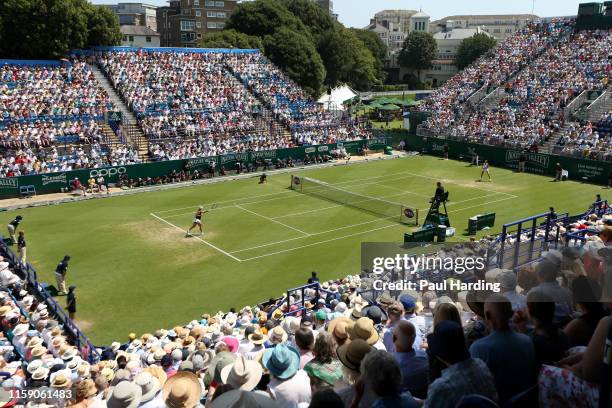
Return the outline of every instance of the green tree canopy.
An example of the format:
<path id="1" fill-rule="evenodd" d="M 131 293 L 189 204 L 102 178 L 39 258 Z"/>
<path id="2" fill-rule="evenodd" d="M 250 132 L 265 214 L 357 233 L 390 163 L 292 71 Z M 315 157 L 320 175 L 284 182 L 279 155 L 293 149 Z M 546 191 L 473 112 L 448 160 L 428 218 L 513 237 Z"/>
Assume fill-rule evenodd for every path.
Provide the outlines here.
<path id="1" fill-rule="evenodd" d="M 350 30 L 358 37 L 369 50 L 374 58 L 374 69 L 377 80 L 381 83 L 385 81 L 387 74 L 384 68 L 384 62 L 387 57 L 388 52 L 388 48 L 376 33 L 368 30 L 351 28 Z"/>
<path id="2" fill-rule="evenodd" d="M 117 45 L 121 39 L 118 20 L 109 10 L 98 10 L 86 0 L 1 0 L 0 5 L 0 19 L 3 23 L 0 27 L 0 57 L 7 58 L 57 58 L 64 57 L 70 49 L 84 48 L 90 45 Z"/>
<path id="3" fill-rule="evenodd" d="M 484 33 L 478 33 L 473 36 L 462 41 L 458 49 L 456 62 L 459 69 L 463 69 L 479 58 L 481 56 L 496 45 L 496 40 L 491 36 Z"/>
<path id="4" fill-rule="evenodd" d="M 239 32 L 249 35 L 262 37 L 274 34 L 279 28 L 284 27 L 288 28 L 305 36 L 308 41 L 312 42 L 308 28 L 294 15 L 277 0 L 259 0 L 252 2 L 246 2 L 240 3 L 230 17 L 226 26 L 227 29 L 234 29 Z"/>
<path id="5" fill-rule="evenodd" d="M 209 48 L 226 48 L 249 49 L 259 49 L 263 51 L 264 47 L 262 41 L 259 37 L 246 35 L 233 29 L 231 29 L 207 35 L 200 44 L 202 47 Z"/>
<path id="6" fill-rule="evenodd" d="M 274 63 L 307 92 L 312 95 L 318 95 L 321 90 L 321 86 L 325 77 L 325 68 L 320 57 L 311 41 L 308 41 L 308 37 L 292 30 L 287 27 L 280 27 L 274 34 L 264 37 L 264 44 L 265 52 L 268 57 Z"/>
<path id="7" fill-rule="evenodd" d="M 315 2 L 308 0 L 281 0 L 281 2 L 285 8 L 301 21 L 309 30 L 316 44 L 318 43 L 322 35 L 334 29 L 337 24 L 333 18 Z"/>
<path id="8" fill-rule="evenodd" d="M 416 70 L 420 77 L 420 70 L 431 68 L 433 59 L 435 58 L 437 50 L 437 45 L 435 40 L 430 33 L 422 32 L 411 32 L 407 37 L 400 52 L 399 58 L 399 62 L 401 66 Z"/>

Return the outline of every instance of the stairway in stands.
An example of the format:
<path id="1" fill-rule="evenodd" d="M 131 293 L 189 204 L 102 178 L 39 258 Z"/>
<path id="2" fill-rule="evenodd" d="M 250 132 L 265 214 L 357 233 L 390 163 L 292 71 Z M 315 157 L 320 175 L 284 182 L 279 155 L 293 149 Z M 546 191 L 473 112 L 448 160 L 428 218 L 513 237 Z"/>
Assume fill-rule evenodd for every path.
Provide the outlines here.
<path id="1" fill-rule="evenodd" d="M 106 91 L 114 105 L 116 110 L 122 113 L 123 120 L 122 127 L 127 143 L 137 149 L 140 158 L 142 162 L 147 162 L 149 148 L 147 139 L 142 130 L 138 125 L 137 118 L 117 92 L 103 71 L 97 66 L 93 64 L 89 64 L 90 69 L 94 74 L 101 87 Z M 110 132 L 114 134 L 114 138 L 120 145 L 120 142 L 109 127 Z"/>

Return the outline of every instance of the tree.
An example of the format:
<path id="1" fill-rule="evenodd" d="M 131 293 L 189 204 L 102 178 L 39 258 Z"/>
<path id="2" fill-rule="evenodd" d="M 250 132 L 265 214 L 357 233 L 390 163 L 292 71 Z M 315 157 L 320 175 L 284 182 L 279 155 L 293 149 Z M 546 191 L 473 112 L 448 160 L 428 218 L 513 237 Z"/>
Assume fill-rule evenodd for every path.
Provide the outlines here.
<path id="1" fill-rule="evenodd" d="M 281 2 L 285 8 L 301 21 L 310 32 L 316 44 L 318 43 L 322 35 L 334 29 L 337 24 L 330 14 L 323 9 L 315 2 L 308 0 L 282 0 Z"/>
<path id="2" fill-rule="evenodd" d="M 269 35 L 264 38 L 264 45 L 265 53 L 271 61 L 275 64 L 308 93 L 312 96 L 316 96 L 320 93 L 325 75 L 325 68 L 321 59 L 314 46 L 307 36 L 292 30 L 287 27 L 280 27 L 273 35 Z"/>
<path id="3" fill-rule="evenodd" d="M 294 15 L 290 12 L 277 0 L 256 0 L 258 1 L 240 3 L 230 17 L 226 26 L 227 29 L 234 29 L 239 32 L 249 35 L 263 37 L 274 34 L 280 27 L 286 27 L 293 31 L 305 36 L 311 42 L 310 32 L 304 24 Z"/>
<path id="4" fill-rule="evenodd" d="M 259 37 L 246 35 L 233 29 L 230 29 L 208 35 L 205 38 L 199 45 L 206 48 L 226 48 L 249 49 L 259 49 L 263 51 L 264 47 L 262 41 Z"/>
<path id="5" fill-rule="evenodd" d="M 364 46 L 368 48 L 374 58 L 375 62 L 374 66 L 376 78 L 381 83 L 385 81 L 387 74 L 384 68 L 384 62 L 387 57 L 388 52 L 388 48 L 376 33 L 368 30 L 352 28 L 350 30 L 363 42 Z"/>
<path id="6" fill-rule="evenodd" d="M 479 58 L 482 55 L 495 46 L 496 42 L 495 38 L 485 33 L 478 33 L 471 37 L 464 39 L 460 44 L 457 54 L 456 62 L 459 69 L 463 69 Z"/>
<path id="7" fill-rule="evenodd" d="M 0 57 L 7 58 L 27 58 L 31 59 L 64 57 L 70 49 L 84 48 L 89 45 L 116 45 L 120 39 L 118 20 L 110 17 L 109 12 L 93 10 L 93 6 L 86 0 L 1 0 L 0 5 L 0 19 L 3 23 L 0 27 Z"/>
<path id="8" fill-rule="evenodd" d="M 431 68 L 433 59 L 435 58 L 437 50 L 437 45 L 435 40 L 430 33 L 422 32 L 411 32 L 407 37 L 400 52 L 399 59 L 400 66 L 410 68 L 416 71 L 419 78 L 421 70 Z"/>
<path id="9" fill-rule="evenodd" d="M 88 5 L 88 29 L 87 46 L 109 45 L 117 45 L 121 43 L 122 36 L 117 15 L 108 7 L 97 7 L 93 5 Z"/>

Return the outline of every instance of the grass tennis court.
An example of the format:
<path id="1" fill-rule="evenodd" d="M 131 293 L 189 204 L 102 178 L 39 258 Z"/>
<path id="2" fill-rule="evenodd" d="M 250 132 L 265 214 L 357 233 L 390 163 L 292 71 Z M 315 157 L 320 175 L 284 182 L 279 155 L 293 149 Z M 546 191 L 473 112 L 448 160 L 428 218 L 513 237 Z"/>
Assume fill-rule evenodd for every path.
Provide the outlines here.
<path id="1" fill-rule="evenodd" d="M 22 210 L 24 230 L 28 239 L 28 257 L 42 279 L 53 284 L 54 267 L 65 253 L 73 256 L 66 282 L 77 286 L 78 307 L 77 322 L 97 345 L 124 339 L 130 331 L 141 333 L 185 323 L 203 314 L 256 303 L 304 283 L 312 270 L 317 270 L 322 278 L 338 277 L 359 272 L 361 241 L 401 241 L 404 233 L 411 228 L 396 221 L 288 189 L 290 174 L 269 175 L 267 184 L 260 185 L 255 178 Z M 319 169 L 296 170 L 296 174 L 315 178 L 358 194 L 378 197 L 419 209 L 424 220 L 437 180 L 441 180 L 450 193 L 449 214 L 451 223 L 457 230 L 457 240 L 467 240 L 463 234 L 470 216 L 486 212 L 497 212 L 496 228 L 485 233 L 497 232 L 503 223 L 546 211 L 551 204 L 560 212 L 583 212 L 598 192 L 608 199 L 601 187 L 573 182 L 553 183 L 550 178 L 492 168 L 493 182 L 477 182 L 481 170 L 461 162 L 445 161 L 432 157 L 410 157 Z M 204 217 L 205 232 L 202 237 L 184 237 L 198 205 L 219 205 Z M 10 212 L 3 215 L 5 225 L 15 214 Z"/>

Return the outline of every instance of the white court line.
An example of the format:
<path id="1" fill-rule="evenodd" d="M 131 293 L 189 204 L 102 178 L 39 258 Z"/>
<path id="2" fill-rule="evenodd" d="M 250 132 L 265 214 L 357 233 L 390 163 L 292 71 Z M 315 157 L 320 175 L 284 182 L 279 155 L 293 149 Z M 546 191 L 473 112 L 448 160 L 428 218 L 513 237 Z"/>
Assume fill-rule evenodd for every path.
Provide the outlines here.
<path id="1" fill-rule="evenodd" d="M 403 170 L 402 172 L 390 173 L 386 175 L 380 176 L 369 177 L 358 180 L 348 180 L 343 182 L 339 182 L 334 185 L 340 185 L 356 183 L 360 183 L 365 180 L 372 180 L 376 179 L 383 178 L 390 176 L 404 173 Z M 200 205 L 209 205 L 214 203 L 205 203 L 203 204 L 195 204 L 188 207 L 184 207 L 166 210 L 162 210 L 154 212 L 154 214 L 158 214 L 177 211 L 188 209 L 191 209 Z M 286 191 L 282 191 L 275 193 L 271 193 L 251 196 L 250 198 L 266 197 L 271 196 L 289 193 L 293 191 L 288 190 Z M 244 200 L 249 198 L 238 198 L 234 199 L 214 202 L 218 204 L 221 203 L 234 203 L 238 201 Z M 297 173 L 304 172 L 299 170 L 295 172 Z M 244 202 L 239 204 L 245 204 Z"/>
<path id="2" fill-rule="evenodd" d="M 500 199 L 491 201 L 484 203 L 471 206 L 454 210 L 450 211 L 447 213 L 451 213 L 479 207 L 499 202 L 514 199 L 519 197 L 507 197 Z"/>
<path id="3" fill-rule="evenodd" d="M 301 246 L 278 251 L 262 255 L 244 259 L 242 261 L 244 262 L 262 258 L 301 249 L 325 243 L 331 242 L 342 239 L 354 236 L 365 234 L 392 227 L 402 227 L 402 225 L 398 224 L 389 225 L 356 233 L 346 235 L 313 243 L 307 244 Z"/>
<path id="4" fill-rule="evenodd" d="M 511 194 L 494 190 L 471 186 L 466 186 L 462 185 L 457 181 L 452 180 L 448 179 L 444 179 L 436 178 L 419 174 L 406 171 L 404 173 L 412 175 L 418 177 L 439 181 L 443 181 L 450 184 L 454 184 L 462 187 L 475 189 L 488 192 L 501 194 L 505 195 L 510 196 L 513 198 L 518 198 L 518 196 Z"/>
<path id="5" fill-rule="evenodd" d="M 304 245 L 274 252 L 262 255 L 244 259 L 242 261 L 244 262 L 252 260 L 279 254 L 296 250 L 320 244 L 334 241 L 345 238 L 376 231 L 395 226 L 403 226 L 399 224 L 393 224 L 387 226 L 356 233 L 334 238 Z M 498 200 L 495 200 L 480 204 L 450 211 L 448 213 L 461 211 L 494 203 L 509 200 L 515 197 L 506 197 Z M 281 241 L 276 242 L 275 244 L 282 243 L 294 240 L 293 238 L 289 240 Z M 249 249 L 240 250 L 241 253 Z M 462 237 L 457 238 L 468 241 Z M 256 249 L 255 247 L 250 249 Z M 232 253 L 238 252 L 236 251 Z"/>
<path id="6" fill-rule="evenodd" d="M 348 229 L 358 226 L 379 222 L 382 220 L 397 218 L 396 216 L 390 217 L 378 218 L 374 220 L 358 223 L 336 228 L 324 231 L 322 231 L 310 234 L 310 236 L 316 236 L 326 234 L 332 232 Z M 238 253 L 260 248 L 282 243 L 293 241 L 295 240 L 309 238 L 305 236 L 303 237 L 297 237 L 278 241 L 260 245 L 252 247 L 234 251 L 230 253 Z"/>
<path id="7" fill-rule="evenodd" d="M 199 237 L 195 236 L 192 235 L 192 237 L 197 239 L 201 241 L 203 243 L 223 254 L 231 258 L 236 261 L 240 262 L 244 261 L 227 252 L 208 242 Z M 182 232 L 185 232 L 185 230 L 175 225 L 156 215 L 154 213 L 150 213 L 150 215 L 162 222 L 166 223 L 166 224 L 175 228 Z"/>
<path id="8" fill-rule="evenodd" d="M 234 206 L 246 212 L 250 213 L 254 215 L 262 218 L 280 225 L 298 232 L 306 236 L 308 236 L 313 235 L 296 228 L 282 222 L 278 221 L 274 219 L 258 213 L 245 208 L 237 204 L 237 205 Z"/>

